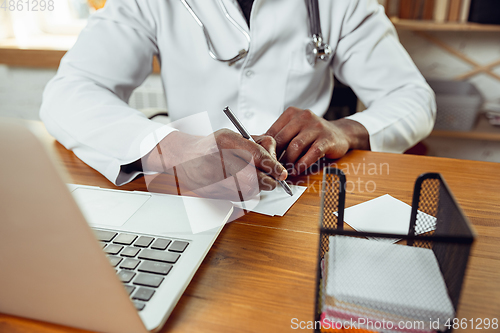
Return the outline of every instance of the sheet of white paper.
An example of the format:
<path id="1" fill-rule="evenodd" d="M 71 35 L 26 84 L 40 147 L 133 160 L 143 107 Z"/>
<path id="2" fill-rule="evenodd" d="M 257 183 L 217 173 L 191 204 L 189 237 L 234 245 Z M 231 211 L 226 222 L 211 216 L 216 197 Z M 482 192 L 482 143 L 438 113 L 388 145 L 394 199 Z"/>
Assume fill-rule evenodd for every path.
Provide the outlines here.
<path id="1" fill-rule="evenodd" d="M 326 294 L 341 302 L 351 304 L 351 308 L 363 309 L 375 313 L 384 312 L 393 316 L 411 317 L 423 321 L 440 319 L 440 323 L 444 323 L 448 318 L 453 318 L 454 310 L 443 278 L 437 261 L 432 250 L 424 248 L 390 244 L 352 237 L 338 236 L 331 236 L 328 260 L 328 282 L 326 286 Z"/>
<path id="2" fill-rule="evenodd" d="M 251 209 L 249 211 L 271 216 L 283 216 L 305 191 L 308 187 L 291 185 L 290 186 L 294 196 L 289 196 L 283 189 L 281 186 L 277 186 L 274 191 L 262 191 L 260 194 L 260 200 L 256 206 L 255 205 L 254 203 L 250 204 L 247 202 L 233 202 L 233 206 L 240 208 L 255 206 Z"/>
<path id="3" fill-rule="evenodd" d="M 350 225 L 354 230 L 365 232 L 390 233 L 404 235 L 408 234 L 409 224 L 411 212 L 411 206 L 387 194 L 365 202 L 345 209 L 344 214 L 344 221 Z M 418 214 L 424 214 L 429 222 L 427 225 L 419 225 L 415 227 L 418 234 L 434 230 L 436 221 L 435 217 L 429 215 L 419 211 Z M 372 238 L 376 240 L 394 243 L 400 239 Z"/>

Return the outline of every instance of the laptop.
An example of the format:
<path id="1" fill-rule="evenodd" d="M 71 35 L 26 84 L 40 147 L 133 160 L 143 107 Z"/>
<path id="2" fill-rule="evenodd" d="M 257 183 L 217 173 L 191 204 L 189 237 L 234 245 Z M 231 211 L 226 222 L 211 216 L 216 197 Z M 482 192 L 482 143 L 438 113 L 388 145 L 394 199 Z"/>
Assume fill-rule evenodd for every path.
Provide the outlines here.
<path id="1" fill-rule="evenodd" d="M 58 170 L 35 135 L 22 124 L 11 121 L 0 121 L 0 312 L 94 331 L 120 333 L 157 331 L 162 327 L 231 214 L 234 207 L 230 202 L 143 192 L 111 190 L 97 187 L 65 184 Z"/>

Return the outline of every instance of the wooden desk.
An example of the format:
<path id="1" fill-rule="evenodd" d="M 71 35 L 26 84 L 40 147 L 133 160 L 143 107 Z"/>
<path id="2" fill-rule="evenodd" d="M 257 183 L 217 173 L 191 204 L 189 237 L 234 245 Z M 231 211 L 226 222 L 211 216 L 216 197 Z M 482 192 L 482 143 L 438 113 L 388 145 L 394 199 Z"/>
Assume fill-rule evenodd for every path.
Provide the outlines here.
<path id="1" fill-rule="evenodd" d="M 278 332 L 291 330 L 291 319 L 296 318 L 301 321 L 313 320 L 313 311 L 316 255 L 317 251 L 321 175 L 317 174 L 309 177 L 308 189 L 284 217 L 272 217 L 251 213 L 226 226 L 210 251 L 161 332 Z M 477 231 L 478 237 L 472 250 L 457 318 L 500 318 L 500 182 L 499 178 L 500 164 L 417 156 L 353 151 L 335 163 L 346 172 L 348 182 L 347 207 L 387 193 L 410 204 L 414 181 L 419 174 L 430 171 L 441 172 Z M 69 173 L 68 181 L 81 184 L 115 188 L 110 182 L 83 163 L 44 133 L 44 142 L 55 155 L 57 160 Z M 0 332 L 41 332 L 45 333 L 80 332 L 74 329 L 0 314 Z M 120 188 L 127 190 L 147 190 L 144 182 L 140 179 Z M 294 177 L 293 182 L 305 184 L 307 177 Z"/>

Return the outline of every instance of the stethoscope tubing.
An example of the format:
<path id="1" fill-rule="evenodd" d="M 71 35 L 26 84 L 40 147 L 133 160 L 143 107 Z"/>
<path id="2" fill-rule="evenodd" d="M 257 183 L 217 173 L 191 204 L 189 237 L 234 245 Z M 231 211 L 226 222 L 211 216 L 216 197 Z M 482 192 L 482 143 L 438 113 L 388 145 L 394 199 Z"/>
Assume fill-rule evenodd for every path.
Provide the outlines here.
<path id="1" fill-rule="evenodd" d="M 232 24 L 237 28 L 240 33 L 244 35 L 248 42 L 248 46 L 246 50 L 241 50 L 238 55 L 232 58 L 228 59 L 224 59 L 219 57 L 214 47 L 207 29 L 201 20 L 193 10 L 186 0 L 180 0 L 194 19 L 198 25 L 202 28 L 206 41 L 210 57 L 218 61 L 228 63 L 231 65 L 246 56 L 249 51 L 251 43 L 251 39 L 250 36 L 245 29 L 238 24 L 230 15 L 222 1 L 223 0 L 217 0 L 218 3 L 224 15 L 229 21 Z"/>
<path id="2" fill-rule="evenodd" d="M 331 49 L 329 45 L 323 42 L 319 11 L 319 5 L 318 0 L 306 0 L 307 9 L 308 11 L 309 27 L 312 40 L 306 49 L 306 56 L 310 64 L 314 66 L 317 60 L 328 61 L 331 54 Z M 248 42 L 248 47 L 239 51 L 238 55 L 229 59 L 224 59 L 218 56 L 207 29 L 201 20 L 186 0 L 180 0 L 197 23 L 202 29 L 205 37 L 210 57 L 215 60 L 222 62 L 227 63 L 231 66 L 238 61 L 244 58 L 250 50 L 251 42 L 251 38 L 248 32 L 232 18 L 222 0 L 217 0 L 220 8 L 227 20 L 238 29 L 239 32 L 244 35 Z"/>
<path id="3" fill-rule="evenodd" d="M 307 0 L 307 6 L 309 18 L 309 23 L 311 36 L 312 38 L 315 34 L 317 36 L 321 36 L 321 28 L 319 10 L 319 5 L 318 0 Z"/>

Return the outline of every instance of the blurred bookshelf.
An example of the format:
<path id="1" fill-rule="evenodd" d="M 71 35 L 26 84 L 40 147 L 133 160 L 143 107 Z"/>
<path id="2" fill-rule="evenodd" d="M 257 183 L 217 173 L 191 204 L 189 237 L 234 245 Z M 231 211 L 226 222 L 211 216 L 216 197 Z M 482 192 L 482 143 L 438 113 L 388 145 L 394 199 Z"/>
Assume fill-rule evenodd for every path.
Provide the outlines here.
<path id="1" fill-rule="evenodd" d="M 464 23 L 458 22 L 438 22 L 430 20 L 421 20 L 401 19 L 397 17 L 392 17 L 391 20 L 397 29 L 400 29 L 416 31 L 461 31 L 494 32 L 500 32 L 500 25 L 484 24 L 475 23 L 469 22 Z"/>
<path id="2" fill-rule="evenodd" d="M 458 32 L 473 33 L 500 33 L 500 17 L 496 14 L 500 9 L 500 1 L 468 0 L 378 0 L 380 4 L 384 6 L 387 15 L 398 31 L 411 31 L 414 35 L 424 39 L 431 44 L 438 47 L 450 55 L 470 66 L 470 69 L 453 77 L 452 80 L 459 81 L 467 80 L 480 74 L 484 74 L 500 82 L 500 75 L 495 70 L 500 64 L 500 58 L 484 65 L 448 42 L 448 33 Z M 431 134 L 432 137 L 492 141 L 500 141 L 500 127 L 491 125 L 486 117 L 482 113 L 477 119 L 473 128 L 469 131 L 433 130 Z"/>
<path id="3" fill-rule="evenodd" d="M 425 31 L 500 31 L 500 17 L 498 14 L 500 10 L 500 1 L 494 0 L 377 0 L 383 6 L 387 15 L 398 28 Z"/>

